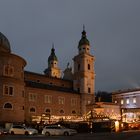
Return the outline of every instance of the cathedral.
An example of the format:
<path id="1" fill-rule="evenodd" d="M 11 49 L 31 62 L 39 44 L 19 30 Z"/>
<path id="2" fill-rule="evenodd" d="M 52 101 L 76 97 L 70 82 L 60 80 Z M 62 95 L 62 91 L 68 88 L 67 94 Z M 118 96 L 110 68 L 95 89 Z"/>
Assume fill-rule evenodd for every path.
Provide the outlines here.
<path id="1" fill-rule="evenodd" d="M 50 51 L 50 55 L 48 58 L 48 67 L 43 70 L 42 74 L 24 70 L 27 63 L 23 58 L 13 53 L 12 54 L 10 43 L 6 36 L 0 32 L 0 123 L 22 123 L 26 122 L 30 123 L 35 122 L 39 123 L 41 122 L 54 122 L 58 121 L 62 119 L 68 121 L 77 121 L 84 120 L 85 116 L 87 112 L 87 106 L 94 104 L 94 93 L 95 89 L 94 85 L 95 79 L 95 73 L 94 66 L 95 58 L 90 52 L 90 43 L 87 37 L 85 29 L 83 28 L 80 41 L 77 45 L 78 53 L 73 58 L 73 69 L 68 64 L 66 69 L 64 71 L 63 78 L 61 74 L 61 70 L 58 65 L 58 59 L 55 50 L 54 45 Z"/>

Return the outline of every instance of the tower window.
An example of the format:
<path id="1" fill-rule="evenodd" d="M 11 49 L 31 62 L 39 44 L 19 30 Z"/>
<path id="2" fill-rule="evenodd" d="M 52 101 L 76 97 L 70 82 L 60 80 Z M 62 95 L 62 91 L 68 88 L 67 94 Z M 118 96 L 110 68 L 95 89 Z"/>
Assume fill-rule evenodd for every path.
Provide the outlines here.
<path id="1" fill-rule="evenodd" d="M 91 88 L 88 88 L 88 93 L 91 93 Z"/>
<path id="2" fill-rule="evenodd" d="M 80 64 L 78 64 L 78 70 L 80 70 Z"/>
<path id="3" fill-rule="evenodd" d="M 24 110 L 24 106 L 22 106 L 22 110 Z"/>
<path id="4" fill-rule="evenodd" d="M 90 70 L 90 64 L 88 64 L 88 70 Z"/>

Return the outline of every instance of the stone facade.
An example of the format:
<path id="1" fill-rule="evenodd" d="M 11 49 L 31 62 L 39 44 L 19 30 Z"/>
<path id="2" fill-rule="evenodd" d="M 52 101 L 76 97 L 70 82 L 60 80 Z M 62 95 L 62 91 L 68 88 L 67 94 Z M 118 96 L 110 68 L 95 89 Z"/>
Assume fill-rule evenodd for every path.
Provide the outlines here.
<path id="1" fill-rule="evenodd" d="M 37 121 L 35 122 L 48 121 L 58 121 L 59 119 L 72 120 L 77 120 L 82 118 L 86 113 L 86 105 L 94 103 L 94 83 L 95 79 L 94 64 L 95 59 L 90 53 L 90 46 L 89 42 L 86 37 L 86 33 L 83 28 L 82 37 L 78 46 L 79 51 L 78 55 L 74 57 L 74 74 L 71 68 L 67 67 L 64 74 L 64 78 L 62 78 L 60 69 L 58 66 L 58 60 L 55 54 L 55 49 L 52 47 L 51 54 L 48 58 L 48 68 L 45 69 L 44 74 L 40 74 L 23 70 L 26 65 L 26 61 L 19 56 L 12 53 L 11 52 L 10 44 L 7 38 L 0 32 L 0 123 L 23 122 L 30 122 Z"/>

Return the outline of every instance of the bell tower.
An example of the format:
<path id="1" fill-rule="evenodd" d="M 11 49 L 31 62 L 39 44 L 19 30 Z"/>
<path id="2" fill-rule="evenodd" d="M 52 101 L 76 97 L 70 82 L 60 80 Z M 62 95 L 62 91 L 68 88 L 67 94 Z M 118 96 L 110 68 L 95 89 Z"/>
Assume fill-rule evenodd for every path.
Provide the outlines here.
<path id="1" fill-rule="evenodd" d="M 48 67 L 49 68 L 45 69 L 44 74 L 45 72 L 45 75 L 52 77 L 60 78 L 61 76 L 61 71 L 58 67 L 58 60 L 56 55 L 55 54 L 54 44 L 53 47 L 52 47 L 50 56 L 48 58 Z"/>
<path id="2" fill-rule="evenodd" d="M 86 112 L 86 105 L 91 104 L 95 102 L 94 99 L 94 95 L 95 87 L 94 85 L 95 81 L 95 77 L 94 64 L 95 58 L 94 56 L 90 54 L 90 43 L 88 39 L 87 38 L 86 33 L 84 25 L 83 27 L 82 36 L 79 42 L 78 47 L 78 55 L 77 55 L 73 58 L 74 62 L 74 89 L 78 91 L 81 95 L 81 113 L 83 116 Z"/>

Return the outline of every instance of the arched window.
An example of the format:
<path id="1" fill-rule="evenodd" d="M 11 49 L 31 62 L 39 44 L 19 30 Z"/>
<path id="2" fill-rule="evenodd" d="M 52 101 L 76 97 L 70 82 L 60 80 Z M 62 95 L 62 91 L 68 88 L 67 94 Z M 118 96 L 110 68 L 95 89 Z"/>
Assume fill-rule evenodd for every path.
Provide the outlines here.
<path id="1" fill-rule="evenodd" d="M 35 108 L 33 107 L 31 107 L 30 110 L 30 112 L 36 112 Z"/>
<path id="2" fill-rule="evenodd" d="M 76 114 L 76 111 L 74 110 L 73 109 L 72 114 Z"/>
<path id="3" fill-rule="evenodd" d="M 60 110 L 60 113 L 63 114 L 64 112 L 64 110 Z"/>
<path id="4" fill-rule="evenodd" d="M 47 110 L 44 112 L 49 113 L 51 112 L 50 109 L 45 109 Z"/>
<path id="5" fill-rule="evenodd" d="M 12 109 L 12 104 L 8 103 L 5 103 L 4 106 L 5 109 Z"/>

